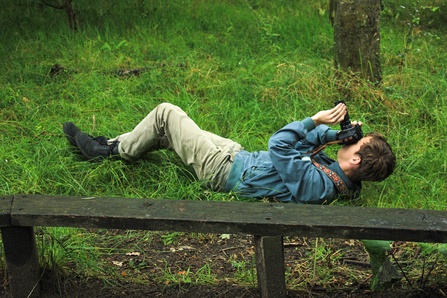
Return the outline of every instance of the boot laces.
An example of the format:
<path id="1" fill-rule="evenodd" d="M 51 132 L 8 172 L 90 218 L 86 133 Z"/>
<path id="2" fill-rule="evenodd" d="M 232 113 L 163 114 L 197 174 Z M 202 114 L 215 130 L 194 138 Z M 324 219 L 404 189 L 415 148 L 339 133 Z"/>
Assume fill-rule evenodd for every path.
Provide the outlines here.
<path id="1" fill-rule="evenodd" d="M 102 145 L 108 145 L 108 138 L 107 138 L 103 136 L 100 136 L 96 137 L 92 137 L 92 139 Z"/>
<path id="2" fill-rule="evenodd" d="M 103 147 L 108 146 L 106 147 L 108 151 L 107 155 L 109 156 L 112 156 L 113 154 L 114 148 L 118 146 L 119 142 L 120 141 L 113 141 L 110 145 L 108 144 Z"/>

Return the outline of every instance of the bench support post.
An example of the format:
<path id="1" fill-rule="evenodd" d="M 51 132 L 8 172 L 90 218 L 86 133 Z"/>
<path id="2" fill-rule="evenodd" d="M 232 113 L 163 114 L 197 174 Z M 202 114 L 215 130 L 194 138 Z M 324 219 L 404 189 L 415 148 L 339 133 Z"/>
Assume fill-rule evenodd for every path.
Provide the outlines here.
<path id="1" fill-rule="evenodd" d="M 258 287 L 261 293 L 261 298 L 279 298 L 286 297 L 285 271 L 284 260 L 284 256 L 283 237 L 279 236 L 254 236 L 255 244 L 256 261 L 258 281 Z"/>
<path id="2" fill-rule="evenodd" d="M 2 227 L 1 230 L 2 238 L 7 266 L 7 271 L 9 278 L 10 290 L 13 297 L 21 298 L 24 297 L 38 297 L 40 293 L 40 288 L 39 284 L 40 276 L 40 269 L 35 236 L 33 227 L 19 227 L 12 226 L 8 227 Z"/>

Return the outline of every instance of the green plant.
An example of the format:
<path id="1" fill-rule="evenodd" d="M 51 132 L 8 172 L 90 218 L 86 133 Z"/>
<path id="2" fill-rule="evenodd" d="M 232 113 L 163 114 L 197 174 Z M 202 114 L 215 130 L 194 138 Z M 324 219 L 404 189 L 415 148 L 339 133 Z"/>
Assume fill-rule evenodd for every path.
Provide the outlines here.
<path id="1" fill-rule="evenodd" d="M 370 262 L 372 267 L 372 271 L 373 275 L 371 283 L 371 289 L 380 291 L 388 289 L 396 282 L 400 281 L 401 277 L 393 266 L 388 257 L 387 253 L 391 250 L 390 246 L 392 241 L 367 240 L 363 240 L 365 247 L 369 254 L 370 258 Z"/>
<path id="2" fill-rule="evenodd" d="M 256 269 L 254 264 L 255 260 L 256 259 L 252 258 L 251 263 L 246 263 L 248 262 L 241 260 L 242 261 L 235 260 L 237 259 L 230 258 L 231 267 L 235 269 L 236 269 L 236 274 L 235 272 L 234 278 L 239 282 L 243 284 L 248 284 L 255 288 L 257 281 Z"/>
<path id="3" fill-rule="evenodd" d="M 166 245 L 174 244 L 174 245 L 178 243 L 178 237 L 183 233 L 178 232 L 174 232 L 172 233 L 168 233 L 164 235 L 161 235 L 161 237 L 165 246 Z"/>
<path id="4" fill-rule="evenodd" d="M 441 265 L 438 261 L 441 256 L 447 255 L 447 244 L 418 243 L 419 256 L 424 259 L 421 265 L 420 275 L 416 277 L 416 280 L 411 280 L 409 276 L 409 272 L 406 272 L 401 265 L 402 260 L 399 261 L 391 247 L 392 241 L 368 240 L 362 240 L 365 247 L 369 254 L 373 275 L 371 283 L 371 289 L 376 290 L 385 290 L 389 288 L 403 277 L 411 287 L 418 288 L 424 288 L 434 268 Z M 432 258 L 431 264 L 426 272 L 426 260 Z M 393 266 L 389 257 L 390 255 L 396 266 Z M 402 275 L 402 277 L 398 275 L 397 267 Z"/>
<path id="5" fill-rule="evenodd" d="M 162 275 L 157 275 L 153 278 L 162 282 L 165 284 L 174 283 L 184 283 L 207 284 L 215 284 L 215 275 L 212 274 L 210 269 L 208 265 L 206 265 L 198 269 L 194 274 L 189 267 L 185 270 L 178 268 L 176 268 L 180 270 L 173 272 L 171 268 L 165 260 L 165 266 L 163 272 L 162 270 Z"/>

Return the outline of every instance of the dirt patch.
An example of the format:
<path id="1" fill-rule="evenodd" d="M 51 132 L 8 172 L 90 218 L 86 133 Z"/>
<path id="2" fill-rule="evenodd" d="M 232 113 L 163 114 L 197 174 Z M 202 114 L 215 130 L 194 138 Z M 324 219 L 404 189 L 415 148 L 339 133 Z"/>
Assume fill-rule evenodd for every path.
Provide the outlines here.
<path id="1" fill-rule="evenodd" d="M 41 297 L 214 297 L 230 298 L 239 297 L 260 297 L 256 283 L 256 271 L 254 263 L 254 245 L 252 236 L 170 233 L 150 233 L 150 241 L 142 240 L 148 237 L 148 232 L 134 232 L 130 236 L 126 230 L 88 230 L 98 235 L 95 246 L 99 249 L 108 248 L 108 252 L 101 255 L 100 263 L 111 270 L 101 276 L 75 273 L 69 270 L 63 275 L 51 270 L 46 270 L 42 280 Z M 410 271 L 414 263 L 403 263 L 403 269 L 408 276 L 387 292 L 372 292 L 369 287 L 371 272 L 368 255 L 365 251 L 361 242 L 354 240 L 332 239 L 284 238 L 286 277 L 289 297 L 446 297 L 447 289 L 444 276 L 434 274 L 421 291 L 418 286 L 408 287 L 408 281 L 417 286 L 419 273 Z M 402 242 L 395 244 L 395 255 L 403 259 L 418 258 L 410 244 Z M 4 286 L 0 293 L 4 298 L 8 293 L 7 280 L 3 271 Z M 430 261 L 425 260 L 425 266 L 430 267 Z M 111 242 L 119 237 L 119 241 Z"/>

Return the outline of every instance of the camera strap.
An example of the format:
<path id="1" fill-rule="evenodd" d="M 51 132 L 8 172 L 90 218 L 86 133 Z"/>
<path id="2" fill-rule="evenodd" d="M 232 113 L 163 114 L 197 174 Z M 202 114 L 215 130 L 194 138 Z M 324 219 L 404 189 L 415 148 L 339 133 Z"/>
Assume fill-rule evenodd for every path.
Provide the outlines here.
<path id="1" fill-rule="evenodd" d="M 334 184 L 338 190 L 342 197 L 349 197 L 349 191 L 342 179 L 334 172 L 328 168 L 318 163 L 313 159 L 312 158 L 312 163 L 324 173 Z"/>
<path id="2" fill-rule="evenodd" d="M 349 198 L 350 194 L 349 190 L 346 186 L 342 179 L 334 172 L 328 168 L 318 163 L 314 160 L 314 156 L 322 150 L 328 145 L 329 145 L 342 142 L 340 140 L 328 143 L 308 152 L 305 154 L 312 153 L 311 157 L 310 157 L 313 164 L 318 168 L 333 182 L 335 186 L 338 190 L 342 197 L 346 197 Z"/>

